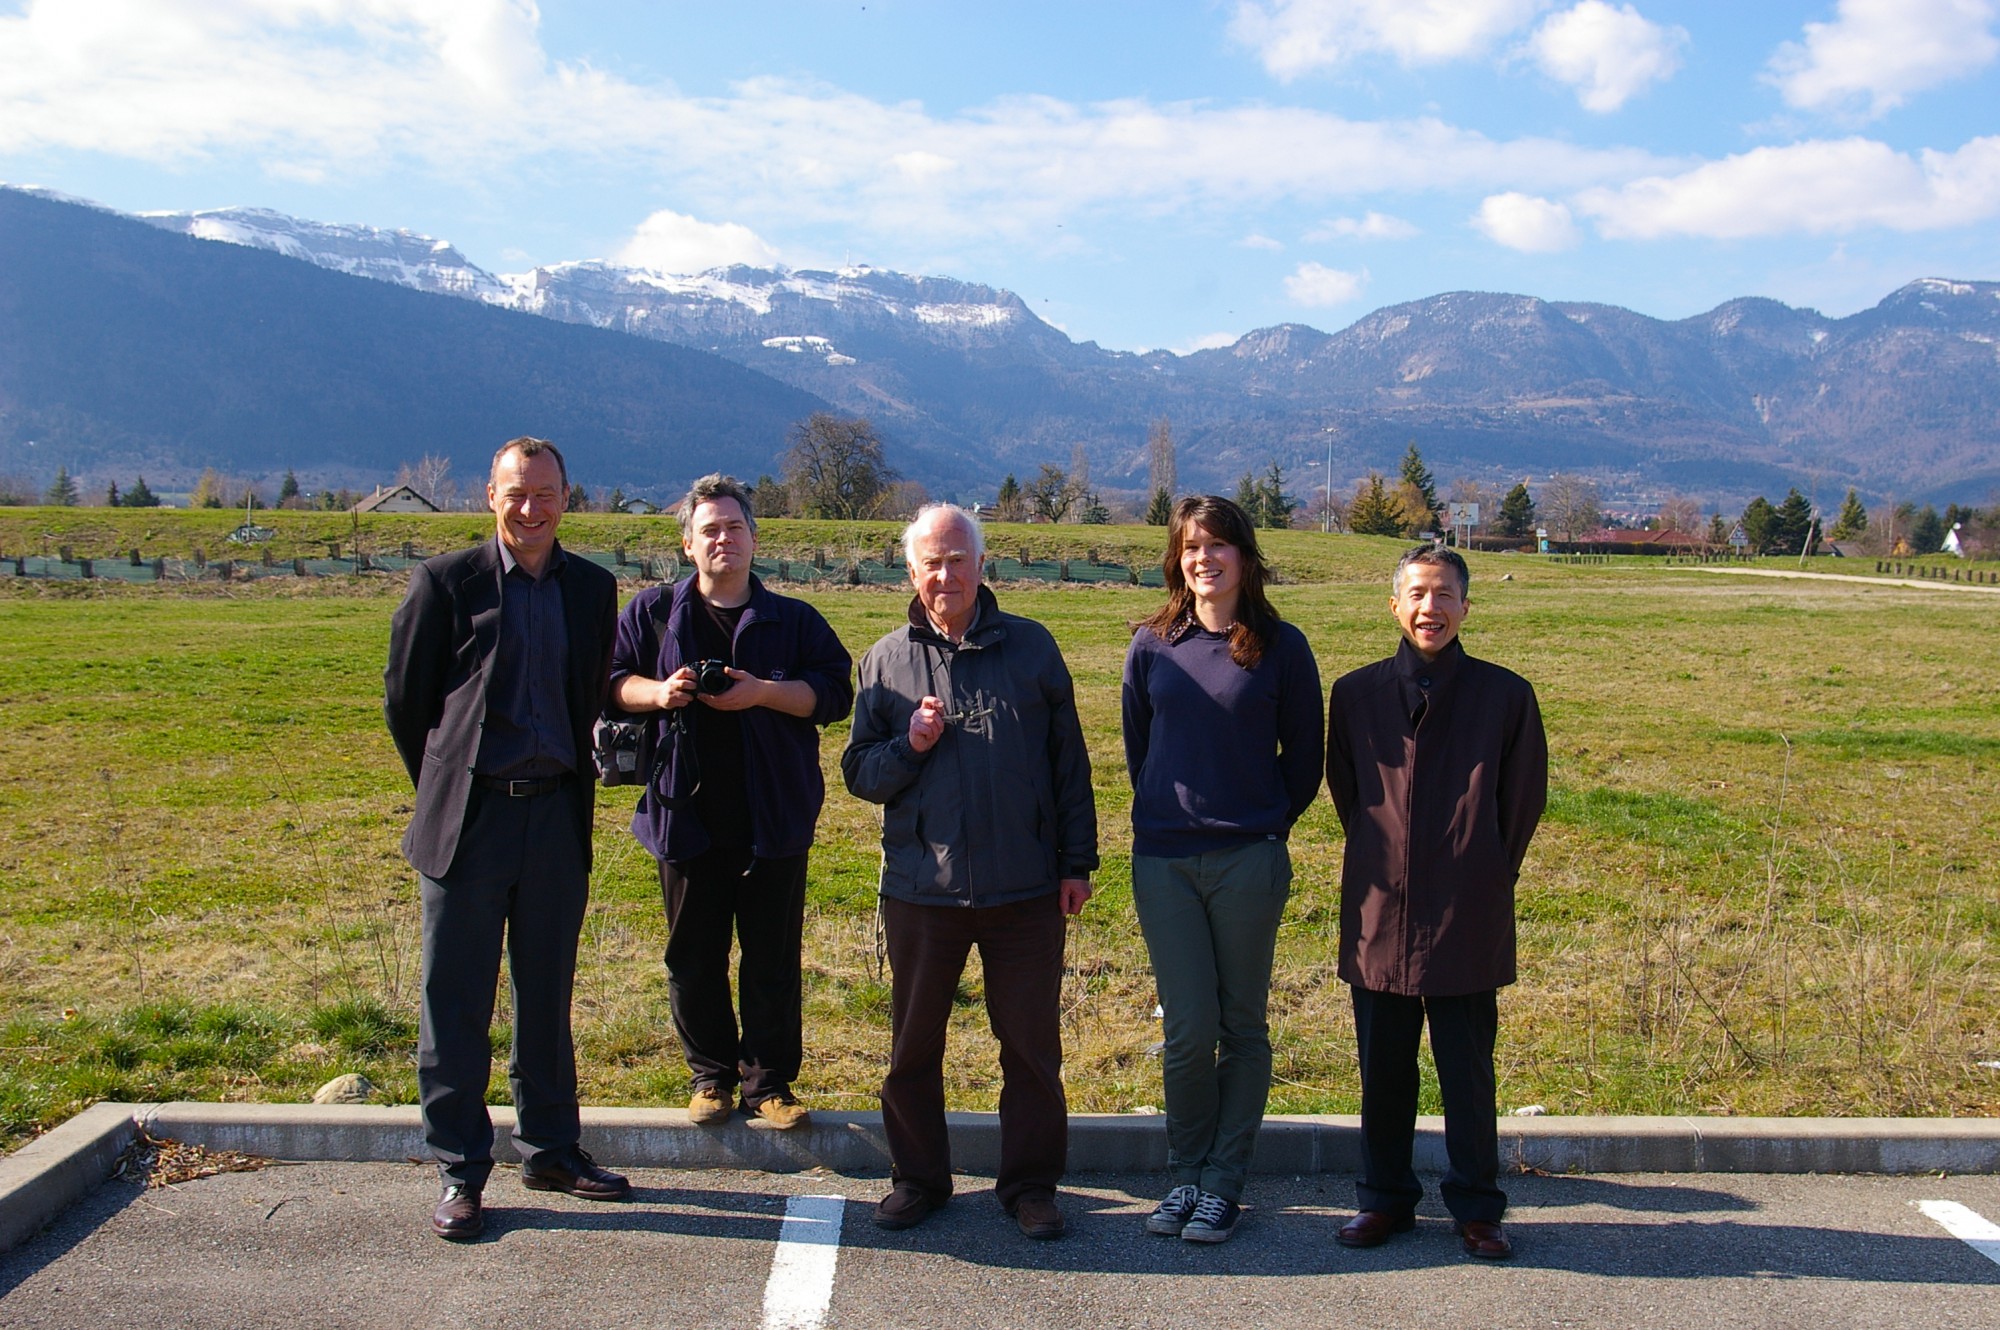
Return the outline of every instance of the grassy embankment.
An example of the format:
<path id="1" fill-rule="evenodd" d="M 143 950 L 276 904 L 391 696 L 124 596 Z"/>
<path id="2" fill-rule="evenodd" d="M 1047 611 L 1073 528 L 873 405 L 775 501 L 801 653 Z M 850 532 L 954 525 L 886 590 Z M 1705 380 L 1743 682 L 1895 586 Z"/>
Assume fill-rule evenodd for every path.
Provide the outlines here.
<path id="1" fill-rule="evenodd" d="M 2000 759 L 2000 598 L 1975 593 L 1733 578 L 1478 556 L 1468 645 L 1537 682 L 1552 738 L 1555 795 L 1520 894 L 1523 981 L 1503 997 L 1502 1105 L 1542 1102 L 1553 1112 L 2000 1113 L 2000 1017 L 1992 964 L 2000 926 L 1992 773 Z M 9 683 L 0 697 L 0 1140 L 11 1145 L 95 1098 L 300 1098 L 334 1072 L 362 1069 L 394 1099 L 410 1100 L 417 932 L 412 877 L 396 853 L 408 789 L 380 723 L 380 663 L 400 579 L 379 576 L 187 589 L 0 582 L 0 631 Z M 1131 910 L 1116 688 L 1128 621 L 1150 610 L 1156 591 L 1017 587 L 1007 604 L 1049 622 L 1072 660 L 1094 760 L 1105 856 L 1099 895 L 1072 934 L 1065 1014 L 1073 1106 L 1112 1111 L 1159 1102 L 1151 980 Z M 680 1103 L 687 1084 L 666 1018 L 660 909 L 651 862 L 624 831 L 631 796 L 605 791 L 576 1012 L 586 1097 L 594 1103 Z M 886 986 L 873 969 L 873 811 L 838 791 L 839 726 L 823 745 L 832 781 L 809 903 L 807 1099 L 825 1107 L 868 1107 L 886 1049 Z M 1273 1011 L 1278 1073 L 1272 1111 L 1352 1111 L 1357 1101 L 1346 994 L 1333 975 L 1339 834 L 1323 801 L 1294 834 L 1297 882 L 1282 937 Z M 1282 532 L 1270 544 L 1289 578 L 1277 601 L 1309 634 L 1327 680 L 1393 646 L 1382 581 L 1395 543 Z M 999 1086 L 974 970 L 967 978 L 950 1071 L 953 1103 L 990 1109 Z M 1143 528 L 996 531 L 993 544 L 1075 554 L 1087 543 L 1148 561 L 1160 536 Z M 901 616 L 901 596 L 877 590 L 811 592 L 856 653 Z M 129 545 L 132 519 L 173 548 L 228 531 L 233 514 L 120 514 L 106 550 Z M 771 523 L 767 548 L 876 547 L 894 528 Z M 443 547 L 483 530 L 479 518 L 383 519 L 371 539 Z M 588 517 L 565 526 L 577 546 L 672 530 L 657 519 Z M 1 548 L 53 510 L 0 515 Z"/>

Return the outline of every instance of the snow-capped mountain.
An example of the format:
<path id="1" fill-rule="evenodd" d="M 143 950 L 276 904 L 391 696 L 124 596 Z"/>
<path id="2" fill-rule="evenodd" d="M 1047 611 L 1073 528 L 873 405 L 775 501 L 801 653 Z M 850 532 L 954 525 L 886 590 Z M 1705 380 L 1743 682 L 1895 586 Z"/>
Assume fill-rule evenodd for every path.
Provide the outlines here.
<path id="1" fill-rule="evenodd" d="M 258 208 L 232 207 L 188 213 L 152 212 L 137 214 L 138 219 L 159 228 L 200 238 L 265 249 L 351 275 L 386 281 L 428 292 L 474 298 L 497 304 L 513 303 L 513 288 L 470 262 L 449 243 L 406 230 L 320 223 Z"/>
<path id="2" fill-rule="evenodd" d="M 403 230 L 321 224 L 255 208 L 144 216 L 163 230 L 260 249 L 351 275 L 717 354 L 844 410 L 874 418 L 912 479 L 1031 476 L 1041 462 L 1065 465 L 1082 444 L 1100 486 L 1130 492 L 1143 485 L 1145 432 L 1163 414 L 1181 442 L 1182 482 L 1224 489 L 1275 461 L 1295 476 L 1320 474 L 1331 438 L 1337 479 L 1391 465 L 1414 437 L 1440 475 L 1488 478 L 1584 468 L 1626 489 L 1676 488 L 1733 500 L 1799 483 L 1857 484 L 1867 493 L 1980 501 L 2000 479 L 2000 284 L 1923 279 L 1844 319 L 1750 297 L 1674 322 L 1615 307 L 1460 291 L 1373 311 L 1336 334 L 1294 324 L 1251 331 L 1231 346 L 1188 355 L 1118 353 L 1068 339 L 1005 289 L 861 266 L 829 271 L 736 267 L 676 275 L 588 260 L 499 275 L 480 269 L 447 242 Z"/>

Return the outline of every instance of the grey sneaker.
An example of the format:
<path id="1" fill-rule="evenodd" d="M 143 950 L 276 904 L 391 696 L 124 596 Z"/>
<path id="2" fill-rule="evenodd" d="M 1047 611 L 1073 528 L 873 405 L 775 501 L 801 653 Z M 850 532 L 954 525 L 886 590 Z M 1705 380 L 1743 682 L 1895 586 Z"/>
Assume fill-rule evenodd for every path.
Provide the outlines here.
<path id="1" fill-rule="evenodd" d="M 1185 1226 L 1195 1213 L 1199 1193 L 1195 1185 L 1176 1185 L 1159 1204 L 1145 1222 L 1146 1233 L 1162 1236 L 1181 1236 Z"/>
<path id="2" fill-rule="evenodd" d="M 1180 1236 L 1186 1241 L 1214 1244 L 1228 1241 L 1236 1226 L 1240 1215 L 1240 1206 L 1235 1202 L 1226 1200 L 1217 1194 L 1201 1192 L 1196 1202 L 1193 1213 L 1182 1228 Z"/>

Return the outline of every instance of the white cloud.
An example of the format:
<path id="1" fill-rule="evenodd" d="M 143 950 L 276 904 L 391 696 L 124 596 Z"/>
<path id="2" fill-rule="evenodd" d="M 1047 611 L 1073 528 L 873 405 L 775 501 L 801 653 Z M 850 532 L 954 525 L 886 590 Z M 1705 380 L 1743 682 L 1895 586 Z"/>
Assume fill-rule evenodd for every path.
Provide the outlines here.
<path id="1" fill-rule="evenodd" d="M 1756 149 L 1678 175 L 1645 177 L 1616 188 L 1582 190 L 1573 201 L 1606 237 L 1646 239 L 1679 236 L 1732 239 L 1805 233 L 1824 234 L 1875 228 L 1912 232 L 1970 225 L 2000 217 L 2000 135 L 1970 141 L 1955 152 L 1922 151 L 1913 157 L 1876 141 L 1855 137 Z"/>
<path id="2" fill-rule="evenodd" d="M 648 216 L 614 257 L 617 263 L 675 274 L 690 274 L 739 263 L 765 267 L 777 265 L 780 253 L 747 227 L 733 223 L 707 223 L 677 212 L 662 210 Z"/>
<path id="3" fill-rule="evenodd" d="M 1486 197 L 1472 220 L 1474 226 L 1494 242 L 1511 249 L 1533 253 L 1549 253 L 1571 248 L 1577 243 L 1578 235 L 1570 210 L 1561 203 L 1516 192 L 1507 192 Z"/>
<path id="4" fill-rule="evenodd" d="M 1322 223 L 1305 234 L 1304 239 L 1311 244 L 1347 239 L 1372 240 L 1399 240 L 1414 237 L 1420 229 L 1406 220 L 1371 210 L 1362 218 L 1338 217 Z"/>
<path id="5" fill-rule="evenodd" d="M 1680 68 L 1680 53 L 1689 41 L 1685 28 L 1661 26 L 1648 20 L 1629 4 L 1614 6 L 1602 0 L 1583 0 L 1571 9 L 1548 18 L 1532 36 L 1528 47 L 1540 68 L 1551 77 L 1575 88 L 1581 105 L 1598 114 L 1614 111 L 1650 85 L 1669 78 Z"/>
<path id="6" fill-rule="evenodd" d="M 1498 39 L 1526 24 L 1549 0 L 1238 0 L 1229 28 L 1232 38 L 1256 51 L 1269 73 L 1282 80 L 1341 63 L 1359 54 L 1389 53 L 1406 65 L 1436 63 L 1482 54 Z"/>
<path id="7" fill-rule="evenodd" d="M 1286 296 L 1296 304 L 1312 307 L 1327 307 L 1348 303 L 1358 298 L 1368 284 L 1369 274 L 1365 269 L 1355 272 L 1332 269 L 1315 262 L 1308 261 L 1301 264 L 1283 283 Z"/>
<path id="8" fill-rule="evenodd" d="M 0 153 L 77 150 L 167 166 L 226 155 L 293 178 L 339 180 L 412 171 L 470 184 L 532 177 L 545 163 L 643 178 L 694 217 L 728 217 L 773 238 L 787 229 L 839 224 L 850 242 L 884 253 L 959 251 L 972 242 L 1026 245 L 1050 253 L 1102 219 L 1182 213 L 1237 217 L 1280 199 L 1314 205 L 1390 192 L 1525 189 L 1554 194 L 1669 169 L 1659 157 L 1636 148 L 1597 149 L 1545 138 L 1497 139 L 1432 118 L 1362 121 L 1304 107 L 1126 100 L 1087 104 L 1023 95 L 940 116 L 913 102 L 883 102 L 819 83 L 759 78 L 699 98 L 550 59 L 540 44 L 537 11 L 523 0 L 36 0 L 0 22 Z"/>
<path id="9" fill-rule="evenodd" d="M 1227 348 L 1234 345 L 1240 338 L 1240 334 L 1221 332 L 1215 332 L 1198 336 L 1182 345 L 1168 348 L 1175 355 L 1184 356 L 1203 350 Z"/>
<path id="10" fill-rule="evenodd" d="M 1253 233 L 1247 235 L 1237 242 L 1240 247 L 1250 249 L 1269 251 L 1283 251 L 1284 245 L 1280 241 L 1260 233 Z"/>
<path id="11" fill-rule="evenodd" d="M 1876 117 L 1902 104 L 1910 95 L 1985 67 L 2000 54 L 2000 41 L 1992 31 L 2000 6 L 1995 0 L 1841 0 L 1833 22 L 1805 24 L 1803 43 L 1784 43 L 1772 57 L 1766 78 L 1779 88 L 1787 104 L 1806 110 L 1837 111 L 1865 105 L 1866 113 Z"/>

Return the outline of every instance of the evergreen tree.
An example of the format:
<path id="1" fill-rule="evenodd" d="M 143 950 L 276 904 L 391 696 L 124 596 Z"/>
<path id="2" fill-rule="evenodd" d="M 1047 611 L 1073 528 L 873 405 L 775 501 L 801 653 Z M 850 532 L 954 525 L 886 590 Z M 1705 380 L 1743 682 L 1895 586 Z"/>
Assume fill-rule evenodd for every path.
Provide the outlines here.
<path id="1" fill-rule="evenodd" d="M 607 502 L 607 510 L 614 513 L 622 513 L 626 511 L 627 501 L 622 491 L 622 487 L 614 486 Z"/>
<path id="2" fill-rule="evenodd" d="M 1934 506 L 1927 504 L 1912 524 L 1908 538 L 1911 554 L 1928 555 L 1941 552 L 1947 528 Z"/>
<path id="3" fill-rule="evenodd" d="M 1709 525 L 1707 537 L 1709 543 L 1718 547 L 1727 543 L 1729 532 L 1729 527 L 1719 510 L 1712 515 Z"/>
<path id="4" fill-rule="evenodd" d="M 1349 508 L 1348 528 L 1353 534 L 1399 536 L 1404 534 L 1402 514 L 1395 496 L 1387 488 L 1381 475 L 1371 472 L 1369 477 L 1359 485 Z"/>
<path id="5" fill-rule="evenodd" d="M 1161 487 L 1155 489 L 1145 515 L 1146 524 L 1165 527 L 1171 519 L 1173 504 L 1172 498 L 1167 488 Z"/>
<path id="6" fill-rule="evenodd" d="M 1794 487 L 1789 490 L 1785 500 L 1776 508 L 1771 533 L 1771 553 L 1795 555 L 1803 551 L 1811 531 L 1813 519 L 1810 503 Z"/>
<path id="7" fill-rule="evenodd" d="M 1101 500 L 1097 492 L 1092 491 L 1083 498 L 1084 506 L 1080 520 L 1083 524 L 1098 525 L 1110 524 L 1111 516 L 1109 508 Z"/>
<path id="8" fill-rule="evenodd" d="M 589 510 L 590 503 L 586 487 L 581 482 L 573 482 L 569 487 L 565 508 L 565 512 L 583 512 Z"/>
<path id="9" fill-rule="evenodd" d="M 133 487 L 124 493 L 121 500 L 122 506 L 133 508 L 155 508 L 160 506 L 160 501 L 149 488 L 142 475 L 137 478 Z"/>
<path id="10" fill-rule="evenodd" d="M 1289 528 L 1291 515 L 1297 506 L 1296 501 L 1287 497 L 1283 491 L 1284 482 L 1281 467 L 1273 461 L 1258 488 L 1258 497 L 1261 507 L 1260 524 L 1268 528 L 1279 529 Z"/>
<path id="11" fill-rule="evenodd" d="M 299 497 L 300 487 L 293 469 L 288 467 L 282 482 L 278 497 L 279 503 L 281 507 L 288 501 Z"/>
<path id="12" fill-rule="evenodd" d="M 1263 526 L 1263 510 L 1262 495 L 1256 479 L 1253 473 L 1246 471 L 1239 479 L 1234 501 L 1249 516 L 1252 526 Z"/>
<path id="13" fill-rule="evenodd" d="M 1007 522 L 1018 522 L 1024 519 L 1025 501 L 1021 487 L 1013 473 L 1008 473 L 999 487 L 996 497 L 995 514 L 996 520 Z"/>
<path id="14" fill-rule="evenodd" d="M 1777 509 L 1760 494 L 1746 506 L 1740 520 L 1751 553 L 1762 554 L 1770 552 L 1776 532 Z"/>
<path id="15" fill-rule="evenodd" d="M 79 493 L 75 482 L 68 472 L 65 466 L 60 466 L 44 497 L 48 505 L 65 507 L 76 506 L 79 501 Z"/>
<path id="16" fill-rule="evenodd" d="M 120 492 L 114 479 L 108 483 L 106 494 L 105 507 L 119 507 L 122 503 Z"/>
<path id="17" fill-rule="evenodd" d="M 1536 528 L 1535 504 L 1524 482 L 1518 482 L 1504 497 L 1500 505 L 1497 527 L 1499 534 L 1515 538 L 1532 536 Z"/>
<path id="18" fill-rule="evenodd" d="M 1865 534 L 1868 528 L 1868 516 L 1865 506 L 1859 501 L 1856 490 L 1850 486 L 1843 501 L 1834 526 L 1829 537 L 1835 541 L 1855 539 Z"/>
<path id="19" fill-rule="evenodd" d="M 1442 525 L 1439 518 L 1440 506 L 1434 477 L 1425 464 L 1413 438 L 1401 463 L 1400 479 L 1416 488 L 1422 495 L 1424 505 L 1431 517 L 1422 526 Z"/>

